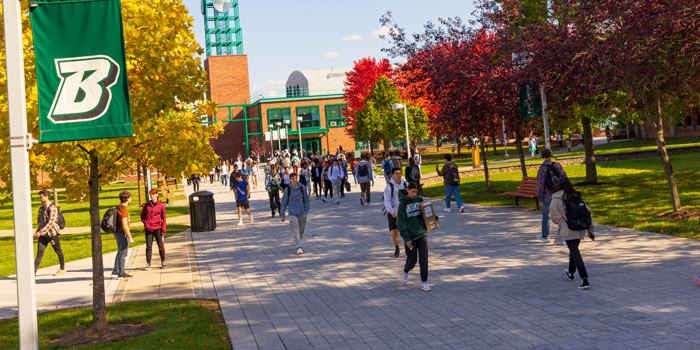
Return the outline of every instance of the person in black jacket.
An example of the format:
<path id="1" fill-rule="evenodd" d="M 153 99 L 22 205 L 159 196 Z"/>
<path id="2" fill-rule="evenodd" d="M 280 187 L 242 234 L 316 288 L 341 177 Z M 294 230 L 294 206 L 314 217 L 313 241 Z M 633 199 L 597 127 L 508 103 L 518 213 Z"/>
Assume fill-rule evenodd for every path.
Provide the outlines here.
<path id="1" fill-rule="evenodd" d="M 405 178 L 407 182 L 415 182 L 418 187 L 418 195 L 421 196 L 423 195 L 422 190 L 422 185 L 420 184 L 421 174 L 420 169 L 415 162 L 414 157 L 410 157 L 408 167 L 407 165 L 405 169 Z"/>
<path id="2" fill-rule="evenodd" d="M 314 194 L 316 195 L 316 199 L 320 199 L 323 188 L 322 181 L 322 176 L 323 168 L 320 163 L 318 158 L 313 158 L 313 166 L 311 170 L 311 174 L 313 185 Z"/>

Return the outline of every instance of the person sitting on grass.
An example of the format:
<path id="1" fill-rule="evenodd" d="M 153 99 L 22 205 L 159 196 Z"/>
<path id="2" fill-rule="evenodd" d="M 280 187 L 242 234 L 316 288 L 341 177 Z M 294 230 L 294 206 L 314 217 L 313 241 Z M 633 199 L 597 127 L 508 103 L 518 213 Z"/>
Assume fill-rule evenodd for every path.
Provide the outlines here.
<path id="1" fill-rule="evenodd" d="M 406 260 L 403 271 L 402 283 L 408 283 L 408 272 L 414 268 L 417 260 L 419 260 L 421 283 L 420 290 L 427 292 L 431 290 L 427 282 L 428 276 L 428 249 L 427 228 L 423 219 L 420 204 L 423 200 L 418 194 L 418 184 L 415 182 L 410 182 L 405 190 L 398 190 L 400 202 L 398 210 L 397 222 L 399 232 L 405 243 Z"/>

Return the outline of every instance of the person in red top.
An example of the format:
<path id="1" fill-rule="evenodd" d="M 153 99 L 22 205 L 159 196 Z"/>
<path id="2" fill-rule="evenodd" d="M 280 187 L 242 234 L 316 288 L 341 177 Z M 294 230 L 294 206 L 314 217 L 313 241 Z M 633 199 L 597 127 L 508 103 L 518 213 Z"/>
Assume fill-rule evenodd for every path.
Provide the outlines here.
<path id="1" fill-rule="evenodd" d="M 143 206 L 140 217 L 142 222 L 144 225 L 146 241 L 146 256 L 147 264 L 145 268 L 146 272 L 151 269 L 152 248 L 153 238 L 155 238 L 157 242 L 162 268 L 166 268 L 166 256 L 164 246 L 164 236 L 166 232 L 166 212 L 164 204 L 158 200 L 158 192 L 155 188 L 149 192 L 150 196 L 150 201 Z"/>

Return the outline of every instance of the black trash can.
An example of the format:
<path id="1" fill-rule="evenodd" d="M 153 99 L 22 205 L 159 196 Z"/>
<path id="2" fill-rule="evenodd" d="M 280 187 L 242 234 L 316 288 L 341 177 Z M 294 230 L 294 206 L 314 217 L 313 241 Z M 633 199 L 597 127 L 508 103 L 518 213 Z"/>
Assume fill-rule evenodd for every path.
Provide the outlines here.
<path id="1" fill-rule="evenodd" d="M 392 164 L 393 168 L 397 168 L 402 169 L 402 157 L 396 155 L 391 157 Z"/>
<path id="2" fill-rule="evenodd" d="M 192 232 L 203 232 L 215 230 L 216 226 L 215 210 L 214 193 L 207 191 L 201 191 L 190 194 L 189 198 L 190 218 Z"/>

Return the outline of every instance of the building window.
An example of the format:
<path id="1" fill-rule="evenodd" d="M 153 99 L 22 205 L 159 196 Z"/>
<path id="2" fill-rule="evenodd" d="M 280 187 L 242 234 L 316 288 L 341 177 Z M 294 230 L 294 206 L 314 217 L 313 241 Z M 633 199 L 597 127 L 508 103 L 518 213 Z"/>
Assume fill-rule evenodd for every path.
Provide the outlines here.
<path id="1" fill-rule="evenodd" d="M 312 128 L 316 129 L 320 128 L 320 117 L 319 106 L 306 106 L 304 107 L 297 107 L 296 112 L 297 110 L 297 117 L 301 117 L 304 119 L 301 123 L 301 129 L 308 128 Z"/>
<path id="2" fill-rule="evenodd" d="M 345 119 L 347 119 L 343 116 L 342 111 L 347 109 L 347 104 L 333 104 L 331 105 L 326 105 L 325 107 L 326 115 L 327 127 L 346 127 Z"/>
<path id="3" fill-rule="evenodd" d="M 277 122 L 282 123 L 282 127 L 284 127 L 284 120 L 287 120 L 291 122 L 291 107 L 284 107 L 282 108 L 269 108 L 267 111 L 268 120 L 268 124 L 273 124 Z"/>

